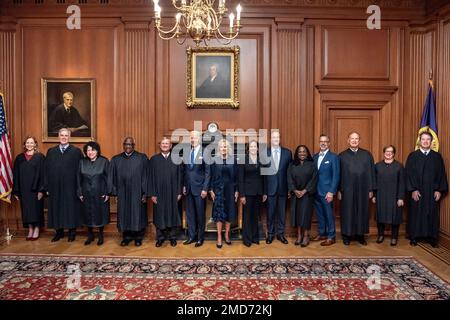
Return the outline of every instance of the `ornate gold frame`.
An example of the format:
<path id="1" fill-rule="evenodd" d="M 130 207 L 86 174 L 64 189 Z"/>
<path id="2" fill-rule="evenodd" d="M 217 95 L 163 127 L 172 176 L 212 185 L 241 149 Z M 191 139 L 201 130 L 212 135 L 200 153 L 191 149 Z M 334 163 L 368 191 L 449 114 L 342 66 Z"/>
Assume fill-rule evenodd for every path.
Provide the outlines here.
<path id="1" fill-rule="evenodd" d="M 230 107 L 234 109 L 239 108 L 239 86 L 240 54 L 240 49 L 238 45 L 233 47 L 198 47 L 194 48 L 190 47 L 186 48 L 187 56 L 187 97 L 186 104 L 188 108 L 197 108 L 195 107 L 205 108 Z M 196 87 L 195 83 L 196 81 L 196 56 L 231 56 L 230 85 L 230 99 L 214 98 L 197 98 L 195 93 Z"/>
<path id="2" fill-rule="evenodd" d="M 72 142 L 87 142 L 95 140 L 96 134 L 96 120 L 95 116 L 96 112 L 96 100 L 95 96 L 96 92 L 96 86 L 95 79 L 91 78 L 42 78 L 41 81 L 42 110 L 42 142 L 59 142 L 58 137 L 48 137 L 48 114 L 47 87 L 48 83 L 89 83 L 91 89 L 90 96 L 90 100 L 91 108 L 90 112 L 91 124 L 90 122 L 91 128 L 90 137 L 71 137 L 70 140 Z"/>

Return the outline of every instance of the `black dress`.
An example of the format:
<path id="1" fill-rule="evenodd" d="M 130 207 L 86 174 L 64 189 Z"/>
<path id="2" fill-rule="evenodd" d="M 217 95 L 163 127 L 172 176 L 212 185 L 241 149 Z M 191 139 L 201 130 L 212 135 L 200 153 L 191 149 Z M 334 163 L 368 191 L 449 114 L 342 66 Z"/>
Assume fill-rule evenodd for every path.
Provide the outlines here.
<path id="1" fill-rule="evenodd" d="M 77 193 L 79 197 L 83 195 L 82 210 L 82 224 L 88 227 L 102 227 L 109 223 L 110 211 L 110 207 L 109 200 L 105 203 L 103 196 L 109 195 L 108 178 L 109 170 L 109 161 L 100 155 L 94 162 L 87 158 L 80 160 L 78 175 L 78 186 Z"/>
<path id="2" fill-rule="evenodd" d="M 376 191 L 377 223 L 383 223 L 397 225 L 401 224 L 402 220 L 402 207 L 397 207 L 397 200 L 405 200 L 405 180 L 404 169 L 400 162 L 394 160 L 391 164 L 387 164 L 384 160 L 379 162 L 375 165 L 376 179 L 376 185 L 377 187 Z"/>
<path id="3" fill-rule="evenodd" d="M 13 194 L 19 197 L 21 206 L 22 218 L 23 226 L 27 228 L 30 223 L 37 227 L 41 227 L 44 226 L 44 216 L 43 199 L 39 200 L 37 198 L 38 192 L 44 192 L 44 163 L 45 159 L 44 155 L 40 153 L 35 153 L 28 161 L 23 152 L 16 157 L 14 162 L 13 173 Z"/>
<path id="4" fill-rule="evenodd" d="M 287 176 L 289 192 L 291 192 L 291 205 L 292 225 L 298 227 L 307 229 L 311 229 L 312 216 L 312 212 L 314 200 L 314 195 L 316 191 L 318 178 L 318 171 L 316 166 L 313 161 L 305 161 L 296 165 L 297 164 L 291 163 L 288 168 Z M 302 198 L 297 198 L 294 193 L 294 190 L 305 190 L 307 191 Z"/>
<path id="5" fill-rule="evenodd" d="M 235 163 L 226 163 L 226 159 L 221 163 L 215 163 L 211 166 L 212 174 L 211 188 L 216 197 L 213 206 L 212 218 L 216 222 L 233 222 L 236 220 L 237 212 L 235 197 L 235 193 L 238 189 L 237 185 L 238 183 L 238 169 Z"/>

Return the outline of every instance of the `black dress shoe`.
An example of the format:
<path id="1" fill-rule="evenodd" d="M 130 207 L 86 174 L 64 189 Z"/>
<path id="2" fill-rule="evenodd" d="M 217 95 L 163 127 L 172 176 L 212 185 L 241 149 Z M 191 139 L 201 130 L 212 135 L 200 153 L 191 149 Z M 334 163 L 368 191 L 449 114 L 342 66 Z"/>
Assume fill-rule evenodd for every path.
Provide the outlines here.
<path id="1" fill-rule="evenodd" d="M 63 238 L 63 235 L 59 234 L 57 234 L 52 238 L 51 242 L 56 242 Z"/>
<path id="2" fill-rule="evenodd" d="M 266 238 L 266 244 L 271 244 L 273 241 L 273 236 L 270 236 Z"/>
<path id="3" fill-rule="evenodd" d="M 398 240 L 394 238 L 392 239 L 391 240 L 390 245 L 392 246 L 396 246 L 398 241 Z"/>
<path id="4" fill-rule="evenodd" d="M 434 248 L 438 248 L 438 241 L 433 239 L 434 240 L 431 240 L 429 241 L 430 245 Z"/>
<path id="5" fill-rule="evenodd" d="M 350 245 L 350 240 L 346 239 L 344 239 L 343 242 L 343 244 L 347 246 Z"/>
<path id="6" fill-rule="evenodd" d="M 296 240 L 294 243 L 295 246 L 299 246 L 300 245 L 302 241 L 300 240 Z"/>
<path id="7" fill-rule="evenodd" d="M 251 245 L 251 243 L 245 242 L 244 241 L 244 245 L 247 247 L 250 247 Z"/>
<path id="8" fill-rule="evenodd" d="M 75 234 L 72 234 L 68 236 L 68 242 L 74 242 L 76 237 Z"/>
<path id="9" fill-rule="evenodd" d="M 193 239 L 188 239 L 183 242 L 184 245 L 188 245 L 193 243 L 196 241 Z"/>
<path id="10" fill-rule="evenodd" d="M 173 240 L 170 240 L 170 244 L 173 248 L 174 247 L 177 245 L 177 241 L 175 239 L 171 239 Z"/>
<path id="11" fill-rule="evenodd" d="M 259 240 L 255 240 L 251 242 L 255 244 L 258 245 L 260 244 Z"/>
<path id="12" fill-rule="evenodd" d="M 122 240 L 120 245 L 123 246 L 128 246 L 128 244 L 132 241 L 128 239 L 124 239 Z"/>
<path id="13" fill-rule="evenodd" d="M 367 246 L 367 241 L 363 238 L 362 238 L 358 240 L 359 243 L 364 246 Z"/>
<path id="14" fill-rule="evenodd" d="M 288 240 L 283 236 L 277 236 L 277 240 L 278 240 L 284 244 L 288 244 Z"/>
<path id="15" fill-rule="evenodd" d="M 411 239 L 410 241 L 410 245 L 413 246 L 417 246 L 417 244 L 418 244 L 416 239 Z"/>
<path id="16" fill-rule="evenodd" d="M 141 246 L 142 244 L 142 240 L 138 240 L 140 239 L 136 240 L 135 241 L 135 246 Z"/>
<path id="17" fill-rule="evenodd" d="M 202 240 L 200 240 L 195 243 L 195 247 L 199 247 L 203 245 L 204 241 Z"/>
<path id="18" fill-rule="evenodd" d="M 161 247 L 164 242 L 163 240 L 157 240 L 155 244 L 156 247 Z"/>
<path id="19" fill-rule="evenodd" d="M 384 240 L 384 236 L 378 236 L 377 241 L 376 239 L 376 243 L 381 244 Z"/>

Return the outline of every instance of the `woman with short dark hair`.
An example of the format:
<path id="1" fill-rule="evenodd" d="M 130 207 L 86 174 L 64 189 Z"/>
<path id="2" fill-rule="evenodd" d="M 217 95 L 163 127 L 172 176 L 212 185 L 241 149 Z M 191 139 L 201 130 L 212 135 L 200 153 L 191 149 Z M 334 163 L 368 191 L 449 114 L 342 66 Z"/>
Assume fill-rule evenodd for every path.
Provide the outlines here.
<path id="1" fill-rule="evenodd" d="M 109 199 L 110 189 L 108 185 L 109 161 L 101 155 L 100 145 L 92 141 L 86 144 L 83 149 L 85 156 L 80 162 L 78 174 L 78 196 L 82 202 L 82 224 L 88 227 L 88 237 L 84 245 L 89 245 L 95 238 L 93 228 L 99 228 L 99 233 L 97 245 L 102 245 L 104 241 L 103 231 L 105 225 L 109 223 L 110 208 L 109 207 Z"/>
<path id="2" fill-rule="evenodd" d="M 401 163 L 395 160 L 396 147 L 390 145 L 383 148 L 383 155 L 384 159 L 377 163 L 375 167 L 377 185 L 375 195 L 372 199 L 373 203 L 376 203 L 377 210 L 376 217 L 378 229 L 378 234 L 377 243 L 382 243 L 384 239 L 385 224 L 391 224 L 391 246 L 397 245 L 399 229 L 402 219 L 402 207 L 404 206 L 405 194 L 405 176 L 404 169 Z"/>

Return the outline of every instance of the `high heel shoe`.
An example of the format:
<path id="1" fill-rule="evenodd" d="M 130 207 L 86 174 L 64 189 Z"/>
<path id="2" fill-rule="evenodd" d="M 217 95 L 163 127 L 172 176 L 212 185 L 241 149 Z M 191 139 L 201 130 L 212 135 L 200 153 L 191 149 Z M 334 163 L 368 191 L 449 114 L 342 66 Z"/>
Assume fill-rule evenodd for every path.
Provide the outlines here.
<path id="1" fill-rule="evenodd" d="M 225 242 L 227 245 L 231 245 L 232 244 L 231 240 L 227 240 L 229 241 L 225 240 Z"/>
<path id="2" fill-rule="evenodd" d="M 223 247 L 223 244 L 217 244 L 216 242 L 216 246 L 219 250 L 220 249 Z"/>

